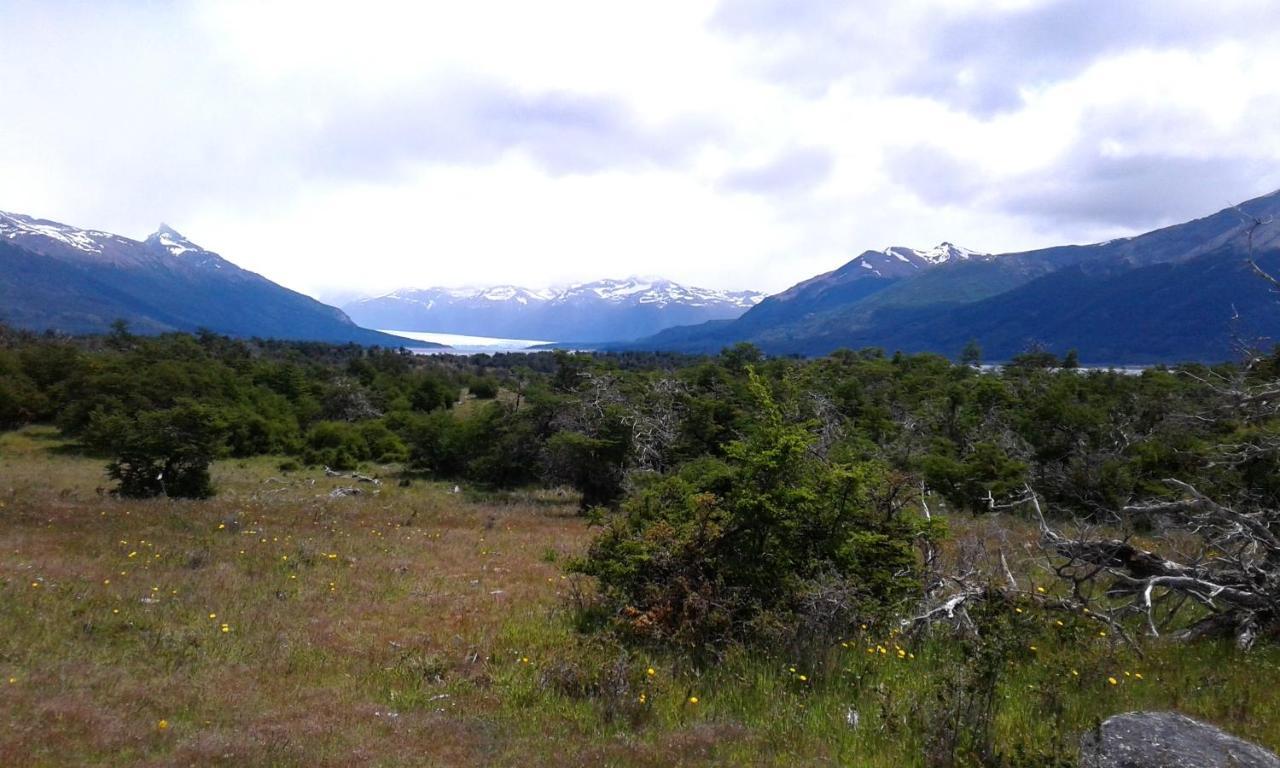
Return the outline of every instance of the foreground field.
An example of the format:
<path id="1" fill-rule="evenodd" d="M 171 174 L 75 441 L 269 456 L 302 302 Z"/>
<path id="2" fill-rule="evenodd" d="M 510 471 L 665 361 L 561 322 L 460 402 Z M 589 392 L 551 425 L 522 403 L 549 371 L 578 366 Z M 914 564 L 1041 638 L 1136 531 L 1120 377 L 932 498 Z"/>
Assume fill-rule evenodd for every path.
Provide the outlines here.
<path id="1" fill-rule="evenodd" d="M 946 685 L 961 660 L 944 642 L 914 646 L 889 636 L 852 636 L 820 661 L 735 657 L 700 673 L 675 660 L 586 638 L 573 629 L 574 597 L 587 587 L 565 577 L 560 565 L 593 535 L 572 500 L 548 493 L 489 500 L 433 483 L 362 485 L 358 497 L 332 498 L 332 488 L 352 483 L 311 470 L 282 473 L 275 461 L 223 462 L 214 467 L 219 496 L 209 502 L 123 501 L 99 494 L 103 462 L 68 454 L 47 429 L 0 436 L 0 766 L 57 765 L 669 765 L 923 765 L 945 717 Z M 1046 621 L 999 682 L 994 729 L 1009 763 L 1048 765 L 1070 760 L 1077 735 L 1108 714 L 1140 708 L 1179 709 L 1275 749 L 1280 746 L 1280 653 L 1268 648 L 1243 656 L 1224 645 L 1151 646 L 1143 659 L 1111 638 Z M 982 523 L 953 521 L 955 537 L 989 535 Z"/>

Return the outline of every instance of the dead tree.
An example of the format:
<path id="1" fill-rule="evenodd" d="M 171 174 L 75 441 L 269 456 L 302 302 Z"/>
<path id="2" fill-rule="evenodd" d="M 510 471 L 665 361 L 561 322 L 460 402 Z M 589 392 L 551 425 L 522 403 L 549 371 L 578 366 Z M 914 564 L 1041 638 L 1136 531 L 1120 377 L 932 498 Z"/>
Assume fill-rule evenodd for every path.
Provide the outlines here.
<path id="1" fill-rule="evenodd" d="M 1140 616 L 1149 634 L 1156 637 L 1167 633 L 1180 638 L 1231 635 L 1242 649 L 1249 649 L 1259 637 L 1280 634 L 1280 513 L 1273 509 L 1238 509 L 1213 501 L 1185 482 L 1171 479 L 1166 481 L 1179 495 L 1173 499 L 1128 506 L 1123 513 L 1128 516 L 1159 516 L 1168 535 L 1181 535 L 1192 541 L 1190 558 L 1175 560 L 1125 539 L 1094 535 L 1067 536 L 1047 523 L 1036 494 L 1029 487 L 1022 502 L 1031 506 L 1040 529 L 1041 545 L 1055 574 L 1069 585 L 1073 601 L 1097 615 L 1123 619 L 1126 614 Z"/>

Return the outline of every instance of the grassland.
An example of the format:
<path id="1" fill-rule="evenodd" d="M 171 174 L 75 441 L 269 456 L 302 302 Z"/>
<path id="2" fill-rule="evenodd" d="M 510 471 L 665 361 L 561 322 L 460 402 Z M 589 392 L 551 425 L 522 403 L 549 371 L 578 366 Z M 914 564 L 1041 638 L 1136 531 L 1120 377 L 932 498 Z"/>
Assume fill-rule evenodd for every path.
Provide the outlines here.
<path id="1" fill-rule="evenodd" d="M 560 565 L 593 535 L 571 499 L 552 493 L 520 494 L 497 500 L 430 483 L 363 485 L 358 497 L 330 498 L 332 488 L 352 483 L 311 470 L 282 473 L 274 460 L 222 461 L 214 467 L 219 496 L 206 502 L 126 501 L 101 494 L 103 462 L 68 452 L 49 429 L 0 434 L 0 766 L 82 765 L 391 766 L 454 765 L 831 765 L 919 766 L 942 719 L 947 682 L 964 660 L 943 640 L 914 645 L 883 633 L 852 636 L 816 661 L 734 655 L 712 669 L 696 670 L 675 658 L 580 635 L 574 628 L 574 599 L 589 587 L 566 577 Z M 1108 714 L 1135 709 L 1179 709 L 1275 749 L 1280 747 L 1280 654 L 1270 647 L 1243 656 L 1227 645 L 1149 643 L 1142 658 L 1112 637 L 1037 615 L 1027 647 L 1010 660 L 996 694 L 996 739 L 1011 757 L 1021 751 L 1070 759 L 1077 735 Z M 956 539 L 991 536 L 990 521 L 954 520 Z"/>

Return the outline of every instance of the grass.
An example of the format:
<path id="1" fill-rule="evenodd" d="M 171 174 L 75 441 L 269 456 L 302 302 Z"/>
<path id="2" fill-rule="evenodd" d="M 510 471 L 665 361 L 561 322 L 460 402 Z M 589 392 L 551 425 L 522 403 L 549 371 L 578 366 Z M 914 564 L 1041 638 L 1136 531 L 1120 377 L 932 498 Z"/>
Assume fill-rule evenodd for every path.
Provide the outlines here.
<path id="1" fill-rule="evenodd" d="M 4 766 L 79 765 L 393 766 L 406 765 L 922 765 L 950 681 L 965 662 L 954 645 L 939 640 L 914 646 L 881 632 L 854 636 L 805 668 L 793 660 L 737 654 L 711 670 L 693 670 L 676 658 L 581 636 L 573 630 L 572 597 L 581 587 L 561 572 L 559 562 L 583 548 L 593 533 L 576 513 L 576 499 L 545 493 L 492 495 L 451 492 L 454 484 L 362 485 L 359 497 L 329 498 L 332 488 L 351 482 L 307 470 L 281 474 L 278 459 L 220 462 L 214 467 L 219 496 L 206 502 L 124 501 L 102 494 L 102 462 L 68 452 L 50 429 L 0 434 L 0 762 Z M 1179 709 L 1275 749 L 1280 747 L 1280 653 L 1270 647 L 1243 656 L 1224 644 L 1150 644 L 1143 659 L 1083 623 L 1028 613 L 1020 622 L 1026 647 L 1012 653 L 997 690 L 996 740 L 1005 749 L 1069 755 L 1080 732 L 1110 714 L 1135 709 Z M 991 522 L 956 521 L 955 536 L 988 536 Z"/>

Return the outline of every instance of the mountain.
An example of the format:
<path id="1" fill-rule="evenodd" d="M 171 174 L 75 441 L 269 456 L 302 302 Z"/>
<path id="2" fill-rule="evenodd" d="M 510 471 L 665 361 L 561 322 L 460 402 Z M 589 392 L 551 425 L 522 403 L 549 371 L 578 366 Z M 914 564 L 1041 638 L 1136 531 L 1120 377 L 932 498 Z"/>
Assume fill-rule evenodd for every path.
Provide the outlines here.
<path id="1" fill-rule="evenodd" d="M 1122 364 L 1227 359 L 1240 341 L 1272 343 L 1280 337 L 1280 300 L 1248 265 L 1250 220 L 1263 222 L 1251 232 L 1256 260 L 1266 269 L 1280 271 L 1280 191 L 1203 218 L 1140 235 L 1089 245 L 1071 245 L 993 256 L 963 252 L 914 269 L 891 259 L 900 249 L 864 253 L 837 270 L 803 282 L 765 301 L 733 322 L 668 329 L 629 347 L 711 352 L 738 341 L 749 341 L 774 354 L 823 354 L 844 346 L 956 354 L 970 338 L 977 340 L 990 360 L 1007 359 L 1036 343 L 1059 353 L 1076 348 L 1085 362 Z"/>
<path id="2" fill-rule="evenodd" d="M 374 328 L 558 341 L 595 342 L 631 339 L 652 334 L 671 326 L 737 317 L 760 301 L 764 294 L 749 291 L 733 292 L 687 287 L 665 279 L 633 277 L 619 280 L 603 280 L 557 289 L 535 290 L 506 285 L 477 289 L 401 289 L 383 296 L 350 302 L 342 308 L 359 323 Z"/>
<path id="3" fill-rule="evenodd" d="M 68 333 L 104 332 L 115 319 L 125 319 L 136 332 L 190 331 L 203 328 L 233 336 L 345 342 L 389 346 L 405 346 L 405 339 L 361 328 L 340 311 L 241 268 L 194 243 L 165 224 L 143 241 L 14 213 L 0 212 L 0 323 L 36 330 L 52 329 Z M 412 342 L 413 346 L 439 346 L 421 342 Z"/>
<path id="4" fill-rule="evenodd" d="M 804 281 L 780 293 L 763 299 L 756 307 L 745 313 L 733 327 L 733 333 L 759 332 L 788 323 L 797 317 L 853 304 L 902 281 L 912 278 L 941 265 L 972 260 L 986 260 L 988 256 L 946 242 L 924 251 L 894 245 L 881 251 L 866 251 L 835 270 Z"/>

